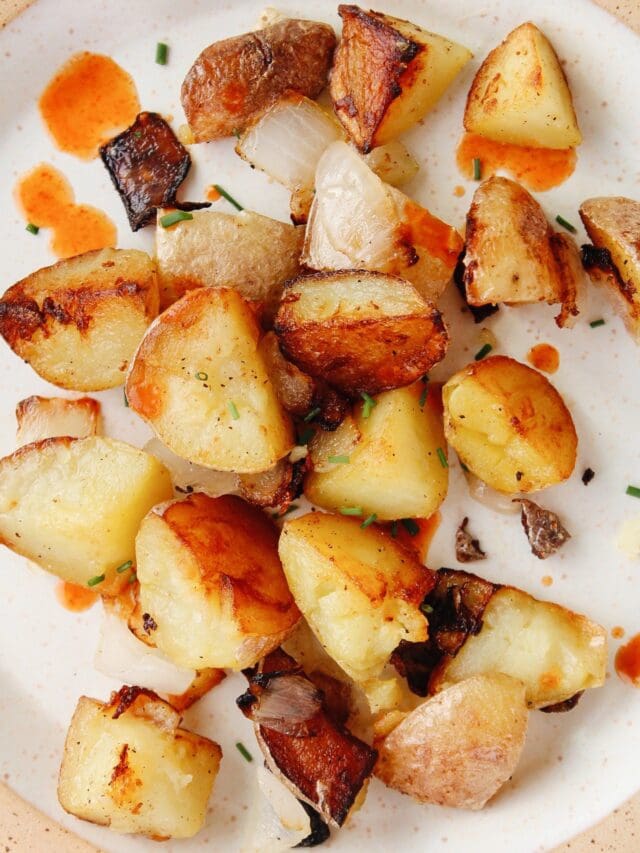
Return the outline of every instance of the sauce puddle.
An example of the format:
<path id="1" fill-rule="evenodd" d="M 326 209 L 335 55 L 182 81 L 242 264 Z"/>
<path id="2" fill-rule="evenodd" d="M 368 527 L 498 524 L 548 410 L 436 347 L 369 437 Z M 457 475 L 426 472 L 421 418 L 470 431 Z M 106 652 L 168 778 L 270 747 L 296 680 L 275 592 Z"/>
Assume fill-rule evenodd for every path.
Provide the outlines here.
<path id="1" fill-rule="evenodd" d="M 624 645 L 619 648 L 615 657 L 615 668 L 618 675 L 622 680 L 636 687 L 640 687 L 640 634 L 636 634 Z"/>
<path id="2" fill-rule="evenodd" d="M 558 370 L 560 361 L 559 353 L 557 349 L 551 345 L 546 343 L 541 343 L 531 348 L 527 354 L 527 359 L 531 365 L 537 369 L 547 373 L 552 374 Z"/>
<path id="3" fill-rule="evenodd" d="M 90 608 L 99 599 L 99 593 L 87 588 L 74 584 L 65 581 L 61 581 L 56 588 L 56 596 L 60 604 L 66 609 L 72 612 L 81 612 Z"/>
<path id="4" fill-rule="evenodd" d="M 407 525 L 413 528 L 414 523 L 418 531 L 414 533 L 409 530 L 402 521 L 397 522 L 396 538 L 401 544 L 415 552 L 420 561 L 425 563 L 427 559 L 429 548 L 440 524 L 441 518 L 441 512 L 437 511 L 428 518 L 416 519 L 411 519 Z M 390 525 L 388 529 L 392 529 Z"/>

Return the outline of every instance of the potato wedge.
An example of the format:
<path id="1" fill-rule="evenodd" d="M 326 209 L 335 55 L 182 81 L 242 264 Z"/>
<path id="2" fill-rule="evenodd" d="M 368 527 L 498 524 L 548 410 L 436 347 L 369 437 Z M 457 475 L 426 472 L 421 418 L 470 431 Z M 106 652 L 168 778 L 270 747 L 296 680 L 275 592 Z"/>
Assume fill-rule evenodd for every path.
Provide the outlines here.
<path id="1" fill-rule="evenodd" d="M 586 200 L 580 207 L 580 215 L 589 236 L 597 251 L 589 251 L 589 247 L 583 247 L 583 263 L 592 279 L 603 285 L 623 319 L 629 332 L 636 341 L 640 343 L 640 202 L 622 197 L 601 197 Z"/>
<path id="2" fill-rule="evenodd" d="M 158 313 L 158 292 L 153 262 L 146 253 L 137 250 L 103 249 L 72 257 L 36 271 L 7 290 L 0 301 L 0 333 L 16 354 L 32 366 L 42 378 L 62 388 L 79 391 L 102 390 L 123 384 L 128 364 L 147 327 Z"/>
<path id="3" fill-rule="evenodd" d="M 310 98 L 317 98 L 326 83 L 336 41 L 333 29 L 325 24 L 306 20 L 284 19 L 254 32 L 226 39 L 210 45 L 201 52 L 184 79 L 181 92 L 182 105 L 190 128 L 197 143 L 231 135 L 245 128 L 249 122 L 264 111 L 272 102 L 286 91 L 292 89 Z"/>
<path id="4" fill-rule="evenodd" d="M 250 666 L 279 645 L 299 620 L 300 614 L 288 589 L 277 551 L 278 531 L 265 514 L 234 496 L 227 495 L 216 499 L 195 492 L 181 501 L 173 501 L 157 507 L 143 520 L 136 541 L 137 571 L 140 587 L 140 604 L 142 611 L 150 615 L 155 625 L 151 638 L 157 647 L 179 666 L 201 669 L 205 667 L 240 669 Z"/>
<path id="5" fill-rule="evenodd" d="M 450 378 L 443 390 L 445 436 L 470 471 L 497 491 L 509 494 L 535 491 L 566 480 L 571 474 L 576 463 L 577 436 L 571 415 L 558 392 L 544 376 L 531 368 L 505 356 L 494 356 L 471 364 Z"/>
<path id="6" fill-rule="evenodd" d="M 169 473 L 157 459 L 123 442 L 99 437 L 80 439 L 60 437 L 47 439 L 25 446 L 0 461 L 0 541 L 12 550 L 26 557 L 64 580 L 81 585 L 104 576 L 98 583 L 100 593 L 114 593 L 128 582 L 128 573 L 117 574 L 116 568 L 134 559 L 134 542 L 139 523 L 152 506 L 171 497 L 173 493 Z"/>
<path id="7" fill-rule="evenodd" d="M 427 638 L 427 623 L 418 607 L 434 584 L 433 575 L 415 556 L 378 528 L 361 529 L 359 519 L 316 513 L 310 513 L 284 524 L 279 544 L 279 552 L 289 586 L 300 609 L 323 646 L 348 675 L 361 684 L 378 677 L 401 639 L 417 642 Z"/>
<path id="8" fill-rule="evenodd" d="M 441 407 L 435 393 L 428 394 L 424 402 L 425 382 L 419 381 L 410 386 L 385 392 L 374 398 L 375 406 L 369 410 L 370 405 L 363 402 L 356 404 L 353 411 L 353 421 L 358 437 L 354 445 L 351 439 L 351 424 L 345 420 L 335 433 L 318 432 L 309 445 L 312 468 L 304 482 L 304 493 L 311 502 L 327 509 L 338 511 L 345 507 L 361 507 L 363 520 L 374 513 L 379 521 L 431 516 L 446 497 L 448 482 L 448 470 L 440 461 L 438 451 L 446 447 L 443 429 Z M 330 462 L 338 457 L 343 462 Z M 340 446 L 344 435 L 345 447 Z"/>
<path id="9" fill-rule="evenodd" d="M 181 717 L 173 708 L 151 692 L 134 687 L 124 687 L 106 703 L 83 696 L 78 702 L 68 731 L 58 785 L 58 798 L 65 811 L 87 821 L 108 827 L 119 833 L 142 833 L 155 839 L 190 838 L 204 826 L 207 804 L 220 764 L 222 753 L 218 743 L 179 727 Z"/>
<path id="10" fill-rule="evenodd" d="M 289 418 L 280 405 L 258 349 L 259 331 L 252 309 L 235 290 L 201 288 L 189 292 L 160 316 L 145 336 L 136 354 L 127 378 L 126 391 L 129 405 L 152 426 L 158 436 L 171 450 L 189 461 L 222 471 L 253 473 L 268 470 L 293 448 L 293 429 Z"/>
<path id="11" fill-rule="evenodd" d="M 96 435 L 100 432 L 101 422 L 101 407 L 97 400 L 87 397 L 77 399 L 49 398 L 38 396 L 32 396 L 20 401 L 16 408 L 17 431 L 16 442 L 18 447 L 47 438 L 66 436 L 77 438 L 83 438 Z"/>
<path id="12" fill-rule="evenodd" d="M 374 774 L 388 786 L 411 796 L 420 802 L 458 808 L 481 809 L 512 775 L 519 761 L 526 735 L 528 720 L 524 684 L 500 673 L 474 676 L 449 687 L 422 704 L 402 721 L 379 745 L 379 755 Z"/>
<path id="13" fill-rule="evenodd" d="M 183 221 L 166 229 L 158 223 L 156 234 L 156 249 L 161 307 L 166 308 L 189 290 L 199 287 L 227 287 L 237 290 L 245 299 L 264 305 L 268 313 L 273 312 L 282 292 L 282 286 L 285 281 L 296 276 L 300 270 L 299 260 L 304 237 L 304 230 L 249 211 L 243 211 L 236 215 L 212 211 L 194 211 L 192 220 Z M 166 211 L 160 209 L 158 217 L 162 217 Z"/>
<path id="14" fill-rule="evenodd" d="M 284 355 L 309 374 L 324 379 L 341 393 L 355 397 L 362 392 L 373 394 L 411 383 L 444 357 L 448 343 L 448 335 L 441 316 L 433 304 L 424 300 L 413 286 L 398 278 L 380 273 L 355 270 L 304 276 L 288 284 L 276 318 L 274 328 Z"/>
<path id="15" fill-rule="evenodd" d="M 367 12 L 354 5 L 339 5 L 338 10 L 343 22 L 342 38 L 335 55 L 330 88 L 336 114 L 359 149 L 365 153 L 393 139 L 422 119 L 432 108 L 459 72 L 472 57 L 472 53 L 464 47 L 407 21 L 373 11 Z"/>
<path id="16" fill-rule="evenodd" d="M 468 95 L 464 118 L 464 129 L 498 141 L 527 146 L 562 149 L 578 146 L 582 140 L 568 83 L 560 61 L 547 37 L 532 22 L 526 22 L 510 32 L 501 44 L 488 54 L 475 76 Z"/>

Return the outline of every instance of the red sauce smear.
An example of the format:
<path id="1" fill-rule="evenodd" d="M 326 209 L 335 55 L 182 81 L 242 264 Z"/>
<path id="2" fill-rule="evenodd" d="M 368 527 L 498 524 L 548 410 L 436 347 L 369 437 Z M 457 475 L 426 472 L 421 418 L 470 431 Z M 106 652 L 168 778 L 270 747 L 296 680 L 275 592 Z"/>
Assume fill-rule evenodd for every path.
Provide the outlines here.
<path id="1" fill-rule="evenodd" d="M 66 609 L 73 612 L 81 612 L 90 608 L 99 599 L 99 594 L 91 589 L 64 581 L 61 581 L 56 588 L 56 596 L 60 604 Z"/>
<path id="2" fill-rule="evenodd" d="M 19 179 L 15 192 L 17 202 L 27 222 L 53 230 L 50 248 L 57 257 L 66 258 L 92 250 L 115 246 L 117 239 L 116 226 L 103 212 L 92 206 L 75 203 L 74 192 L 65 176 L 50 164 L 41 163 Z"/>
<path id="3" fill-rule="evenodd" d="M 522 146 L 498 142 L 476 134 L 464 133 L 457 151 L 457 161 L 460 171 L 470 180 L 473 176 L 473 161 L 477 158 L 481 163 L 481 173 L 483 179 L 495 174 L 498 169 L 504 169 L 530 190 L 543 191 L 559 185 L 571 176 L 576 166 L 577 157 L 574 149 L 550 149 Z"/>
<path id="4" fill-rule="evenodd" d="M 438 259 L 451 269 L 455 267 L 459 255 L 463 247 L 463 240 L 457 231 L 451 226 L 434 216 L 426 209 L 411 201 L 406 202 L 403 212 L 404 221 L 402 227 L 403 235 L 412 246 L 422 247 L 432 256 Z"/>
<path id="5" fill-rule="evenodd" d="M 640 634 L 636 634 L 624 645 L 618 649 L 615 659 L 615 668 L 618 675 L 622 680 L 635 686 L 640 688 Z"/>
<path id="6" fill-rule="evenodd" d="M 531 365 L 537 369 L 550 374 L 555 373 L 558 369 L 560 361 L 559 351 L 551 345 L 546 343 L 541 343 L 531 348 L 527 354 L 527 359 Z"/>
<path id="7" fill-rule="evenodd" d="M 418 532 L 414 534 L 410 533 L 401 520 L 395 523 L 396 540 L 414 552 L 421 562 L 426 562 L 430 545 L 441 522 L 441 513 L 437 510 L 433 515 L 428 518 L 422 519 L 412 519 L 411 522 L 415 523 L 418 528 Z M 389 525 L 386 529 L 391 530 L 392 525 Z"/>
<path id="8" fill-rule="evenodd" d="M 71 57 L 56 73 L 40 97 L 39 106 L 42 117 L 57 146 L 61 150 L 86 160 L 95 158 L 101 145 L 131 124 L 140 110 L 138 98 L 134 82 L 130 75 L 108 56 L 86 52 L 81 52 Z"/>

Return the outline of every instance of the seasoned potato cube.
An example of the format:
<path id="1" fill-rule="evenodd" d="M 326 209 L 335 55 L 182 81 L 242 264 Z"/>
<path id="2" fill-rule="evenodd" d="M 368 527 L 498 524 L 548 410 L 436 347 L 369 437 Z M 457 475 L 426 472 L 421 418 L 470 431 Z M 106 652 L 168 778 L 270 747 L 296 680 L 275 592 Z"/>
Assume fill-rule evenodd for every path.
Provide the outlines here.
<path id="1" fill-rule="evenodd" d="M 222 753 L 218 743 L 179 727 L 180 715 L 152 692 L 125 686 L 105 704 L 84 696 L 78 702 L 68 731 L 58 785 L 58 798 L 65 811 L 87 821 L 106 826 L 117 832 L 145 834 L 155 839 L 190 838 L 204 826 L 207 804 L 220 764 Z"/>
<path id="2" fill-rule="evenodd" d="M 0 461 L 0 542 L 68 582 L 84 585 L 90 580 L 105 576 L 98 586 L 101 593 L 115 592 L 128 581 L 128 573 L 117 574 L 115 569 L 134 558 L 134 542 L 139 523 L 152 506 L 171 497 L 173 493 L 169 473 L 159 461 L 150 455 L 122 442 L 100 437 L 77 439 L 58 437 L 29 444 Z"/>
<path id="3" fill-rule="evenodd" d="M 140 587 L 140 604 L 142 611 L 150 615 L 154 623 L 152 638 L 157 647 L 179 666 L 198 669 L 209 667 L 240 669 L 250 666 L 279 645 L 296 624 L 300 615 L 287 586 L 277 550 L 278 531 L 265 514 L 234 496 L 212 498 L 195 492 L 182 501 L 174 501 L 155 508 L 142 522 L 136 541 L 137 571 Z"/>
<path id="4" fill-rule="evenodd" d="M 472 473 L 495 489 L 503 493 L 532 492 L 566 480 L 572 473 L 576 460 L 577 436 L 571 415 L 558 392 L 545 377 L 531 368 L 505 356 L 495 356 L 471 364 L 450 378 L 443 389 L 445 437 Z"/>
<path id="5" fill-rule="evenodd" d="M 378 528 L 361 529 L 360 520 L 321 513 L 310 513 L 284 524 L 279 545 L 279 550 L 287 580 L 300 609 L 323 646 L 349 676 L 361 683 L 377 678 L 401 639 L 418 642 L 427 638 L 427 622 L 418 607 L 434 584 L 433 575 L 412 554 Z"/>
<path id="6" fill-rule="evenodd" d="M 86 397 L 78 399 L 50 398 L 32 396 L 20 401 L 16 408 L 16 418 L 18 425 L 16 440 L 19 447 L 42 439 L 63 436 L 83 438 L 100 433 L 101 417 L 100 403 L 92 398 Z"/>
<path id="7" fill-rule="evenodd" d="M 563 68 L 549 40 L 532 22 L 526 22 L 510 32 L 502 43 L 489 53 L 476 74 L 468 95 L 464 118 L 464 126 L 467 131 L 485 136 L 497 141 L 526 146 L 560 149 L 574 147 L 581 143 L 582 138 L 578 125 L 571 94 Z"/>
<path id="8" fill-rule="evenodd" d="M 355 270 L 301 277 L 288 285 L 276 318 L 274 327 L 284 354 L 305 372 L 324 379 L 341 393 L 357 397 L 362 391 L 371 394 L 411 383 L 444 357 L 448 342 L 448 335 L 441 316 L 433 304 L 424 300 L 413 286 L 401 279 L 380 273 Z"/>
<path id="9" fill-rule="evenodd" d="M 235 290 L 203 288 L 188 293 L 161 315 L 146 334 L 136 354 L 127 378 L 126 391 L 130 407 L 151 424 L 160 439 L 173 451 L 189 461 L 222 471 L 252 473 L 268 470 L 294 447 L 291 421 L 279 403 L 258 348 L 259 328 L 251 308 Z"/>
<path id="10" fill-rule="evenodd" d="M 0 301 L 0 333 L 17 355 L 31 365 L 42 378 L 62 388 L 79 391 L 102 390 L 123 384 L 128 364 L 146 329 L 158 312 L 158 293 L 153 262 L 146 253 L 137 250 L 103 249 L 66 259 L 37 271 L 9 288 Z"/>
<path id="11" fill-rule="evenodd" d="M 422 119 L 435 104 L 452 81 L 472 56 L 469 50 L 439 35 L 427 31 L 407 21 L 373 11 L 367 12 L 355 5 L 339 5 L 338 10 L 343 22 L 342 38 L 337 50 L 332 71 L 330 89 L 336 113 L 358 148 L 365 152 L 394 138 Z"/>
<path id="12" fill-rule="evenodd" d="M 344 421 L 335 433 L 317 432 L 309 447 L 313 468 L 305 479 L 304 490 L 310 502 L 335 511 L 345 507 L 361 507 L 363 518 L 375 513 L 378 520 L 392 520 L 400 518 L 427 517 L 435 512 L 446 496 L 448 483 L 448 470 L 441 462 L 437 451 L 446 447 L 438 395 L 432 391 L 423 401 L 421 395 L 427 391 L 425 383 L 420 381 L 411 386 L 383 393 L 376 397 L 373 409 L 368 402 L 355 404 L 352 422 Z M 350 430 L 353 422 L 359 438 L 353 444 Z"/>

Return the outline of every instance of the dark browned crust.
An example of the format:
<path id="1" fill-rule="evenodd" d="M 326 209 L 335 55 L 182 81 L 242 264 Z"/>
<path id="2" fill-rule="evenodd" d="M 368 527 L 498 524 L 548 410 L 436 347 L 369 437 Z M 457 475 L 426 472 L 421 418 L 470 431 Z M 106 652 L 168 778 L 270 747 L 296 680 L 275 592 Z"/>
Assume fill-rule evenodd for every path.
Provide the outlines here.
<path id="1" fill-rule="evenodd" d="M 576 253 L 576 247 L 571 238 L 567 235 L 551 231 L 549 238 L 550 249 L 555 259 L 560 286 L 560 294 L 561 310 L 554 320 L 561 329 L 570 324 L 571 320 L 579 314 L 577 283 L 570 260 L 570 254 Z"/>
<path id="2" fill-rule="evenodd" d="M 480 546 L 479 540 L 475 538 L 467 531 L 468 517 L 465 517 L 457 529 L 455 539 L 456 559 L 460 562 L 464 563 L 486 559 L 486 554 Z"/>
<path id="3" fill-rule="evenodd" d="M 521 503 L 521 521 L 534 555 L 540 559 L 545 559 L 551 556 L 571 538 L 570 534 L 564 527 L 555 513 L 545 509 L 528 499 L 521 498 L 514 501 Z"/>
<path id="4" fill-rule="evenodd" d="M 467 299 L 467 295 L 465 283 L 465 277 L 466 267 L 464 262 L 465 252 L 463 251 L 460 255 L 454 269 L 453 278 L 454 283 L 464 303 L 464 310 L 468 310 L 477 325 L 495 313 L 499 311 L 499 306 L 491 303 L 481 306 L 471 305 Z"/>
<path id="5" fill-rule="evenodd" d="M 148 613 L 143 613 L 142 618 L 143 629 L 147 634 L 151 634 L 151 632 L 157 630 L 157 625 L 155 621 L 152 616 Z"/>
<path id="6" fill-rule="evenodd" d="M 340 394 L 321 379 L 317 377 L 315 391 L 312 408 L 320 408 L 319 413 L 313 422 L 326 431 L 335 431 L 342 422 L 350 410 L 351 406 L 349 400 L 344 396 Z"/>
<path id="7" fill-rule="evenodd" d="M 307 803 L 301 800 L 298 800 L 310 819 L 310 833 L 298 844 L 293 848 L 309 848 L 321 845 L 330 838 L 330 831 L 328 826 L 315 809 Z"/>
<path id="8" fill-rule="evenodd" d="M 605 273 L 617 272 L 608 249 L 603 247 L 599 247 L 589 244 L 583 244 L 581 247 L 581 259 L 585 271 L 590 272 L 595 269 L 599 270 Z"/>
<path id="9" fill-rule="evenodd" d="M 286 508 L 294 498 L 300 494 L 302 478 L 304 473 L 304 461 L 302 459 L 303 469 L 301 473 L 299 463 L 292 464 L 286 458 L 279 461 L 273 469 L 255 474 L 239 474 L 239 492 L 241 497 L 253 505 L 265 508 L 272 508 L 277 507 Z"/>
<path id="10" fill-rule="evenodd" d="M 578 703 L 584 692 L 585 691 L 580 691 L 571 697 L 561 702 L 560 702 L 537 709 L 546 713 L 562 713 L 570 711 L 574 709 Z"/>
<path id="11" fill-rule="evenodd" d="M 112 718 L 117 719 L 131 707 L 140 696 L 144 696 L 154 701 L 163 701 L 156 693 L 148 689 L 137 686 L 129 686 L 125 685 L 116 692 L 113 692 L 110 698 L 109 704 L 104 710 L 113 711 Z"/>

